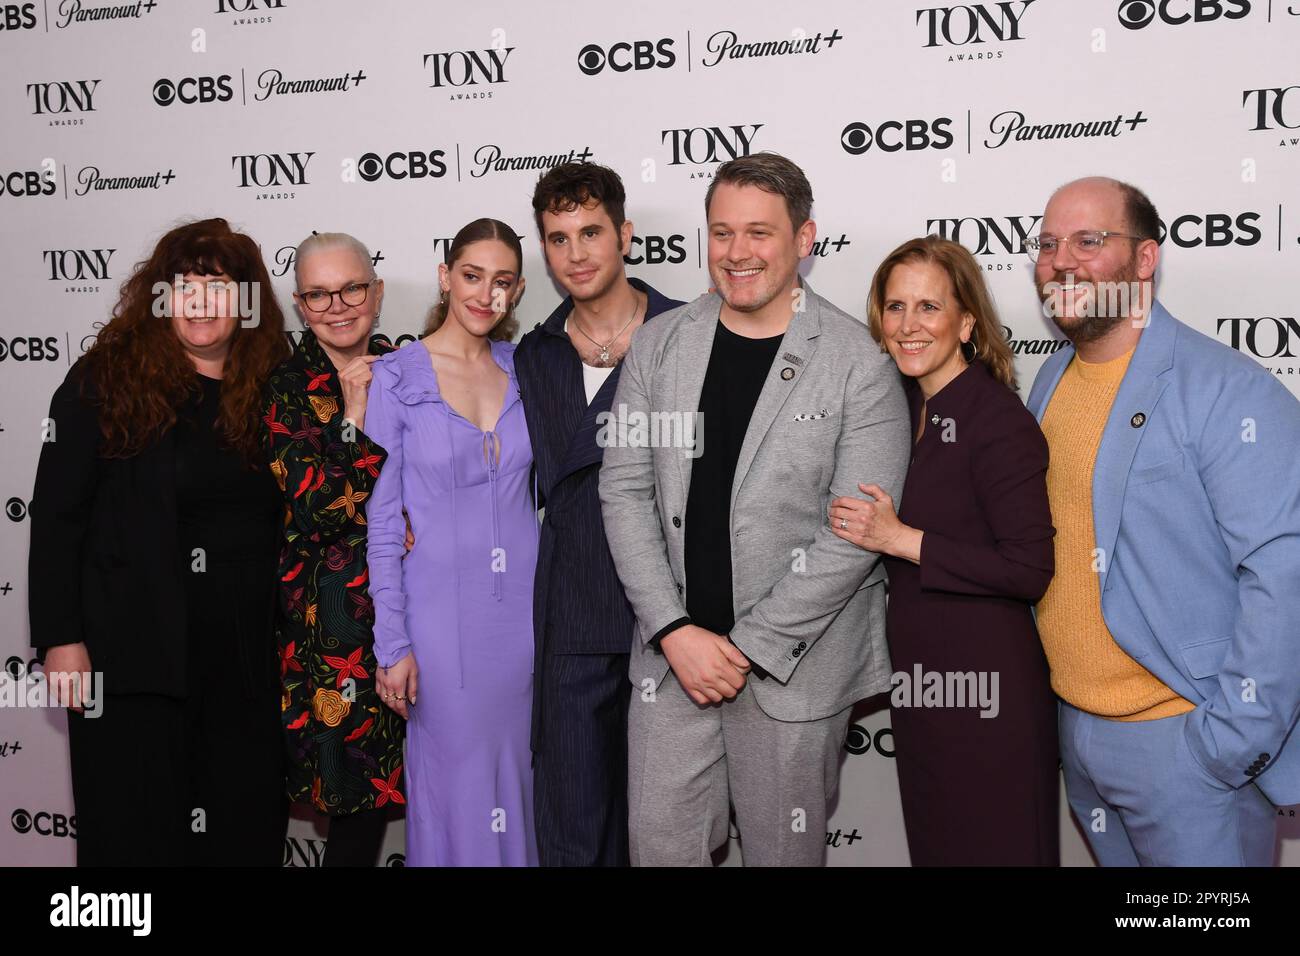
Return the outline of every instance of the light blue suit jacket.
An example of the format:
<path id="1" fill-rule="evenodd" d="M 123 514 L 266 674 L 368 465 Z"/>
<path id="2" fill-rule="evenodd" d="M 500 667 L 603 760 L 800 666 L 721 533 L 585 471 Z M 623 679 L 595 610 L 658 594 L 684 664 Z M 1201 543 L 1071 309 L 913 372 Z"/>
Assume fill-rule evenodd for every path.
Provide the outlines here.
<path id="1" fill-rule="evenodd" d="M 1300 803 L 1300 733 L 1294 732 L 1300 710 L 1300 404 L 1265 367 L 1179 322 L 1156 301 L 1110 411 L 1096 459 L 1091 491 L 1097 549 L 1101 549 L 1100 584 L 1104 622 L 1121 648 L 1172 689 L 1196 705 L 1185 726 L 1190 750 L 1213 776 L 1236 788 L 1254 781 L 1276 805 Z M 1039 421 L 1074 351 L 1068 345 L 1049 358 L 1036 377 L 1027 405 Z"/>

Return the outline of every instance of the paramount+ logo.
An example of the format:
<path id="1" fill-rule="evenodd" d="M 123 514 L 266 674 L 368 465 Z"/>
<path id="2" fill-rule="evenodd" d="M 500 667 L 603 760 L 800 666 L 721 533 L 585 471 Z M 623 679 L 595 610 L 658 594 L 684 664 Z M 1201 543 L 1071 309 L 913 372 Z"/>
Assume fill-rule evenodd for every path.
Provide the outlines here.
<path id="1" fill-rule="evenodd" d="M 657 41 L 645 40 L 626 42 L 617 42 L 607 47 L 595 43 L 587 44 L 578 53 L 577 64 L 581 72 L 589 76 L 598 75 L 606 69 L 619 73 L 648 70 L 658 68 L 665 69 L 673 67 L 677 61 L 672 38 L 662 38 Z"/>
<path id="2" fill-rule="evenodd" d="M 208 76 L 188 77 L 173 81 L 167 78 L 158 79 L 153 86 L 152 93 L 154 101 L 157 105 L 165 107 L 177 103 L 188 105 L 231 101 L 233 97 L 232 76 L 225 74 L 216 77 Z"/>
<path id="3" fill-rule="evenodd" d="M 270 270 L 272 275 L 278 277 L 285 276 L 294 264 L 296 253 L 296 245 L 283 245 L 276 252 L 274 256 L 274 265 Z M 375 249 L 371 256 L 372 265 L 376 267 L 386 258 L 380 249 Z M 292 339 L 292 334 L 286 330 L 286 335 L 290 335 L 292 341 L 296 343 L 297 339 Z"/>
<path id="4" fill-rule="evenodd" d="M 1201 23 L 1220 19 L 1241 20 L 1251 12 L 1251 3 L 1247 0 L 1121 0 L 1118 9 L 1118 18 L 1121 25 L 1130 30 L 1143 29 L 1158 19 L 1165 24 L 1176 26 L 1191 22 Z"/>
<path id="5" fill-rule="evenodd" d="M 951 130 L 952 118 L 941 117 L 933 120 L 911 119 L 903 121 L 888 121 L 872 126 L 862 122 L 852 122 L 845 126 L 841 133 L 840 143 L 844 151 L 852 155 L 862 155 L 874 147 L 883 152 L 914 151 L 928 149 L 944 150 L 952 146 L 954 139 Z"/>

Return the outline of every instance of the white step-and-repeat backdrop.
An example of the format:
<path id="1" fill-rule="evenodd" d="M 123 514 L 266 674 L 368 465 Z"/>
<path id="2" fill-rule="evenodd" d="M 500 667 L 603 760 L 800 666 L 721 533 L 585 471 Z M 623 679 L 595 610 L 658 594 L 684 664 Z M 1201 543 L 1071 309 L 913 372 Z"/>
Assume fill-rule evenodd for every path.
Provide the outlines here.
<path id="1" fill-rule="evenodd" d="M 636 234 L 628 272 L 683 300 L 707 288 L 701 200 L 719 161 L 759 150 L 778 150 L 803 166 L 813 184 L 819 241 L 804 270 L 813 287 L 847 310 L 862 316 L 868 280 L 881 257 L 902 239 L 934 232 L 965 243 L 983 264 L 1017 357 L 1023 393 L 1057 340 L 1038 310 L 1023 245 L 1054 186 L 1080 175 L 1107 173 L 1149 192 L 1166 224 L 1159 295 L 1177 317 L 1262 363 L 1300 393 L 1300 335 L 1295 288 L 1300 242 L 1300 0 L 1025 0 L 941 5 L 941 0 L 709 3 L 467 3 L 375 0 L 0 0 L 0 500 L 0 661 L 15 676 L 31 668 L 26 609 L 27 511 L 48 397 L 109 316 L 119 285 L 165 229 L 189 217 L 225 216 L 260 242 L 284 306 L 290 303 L 292 248 L 313 229 L 350 231 L 369 245 L 388 292 L 380 331 L 394 339 L 415 332 L 435 294 L 435 268 L 457 228 L 480 215 L 505 219 L 526 239 L 524 330 L 545 317 L 558 301 L 532 228 L 529 198 L 540 168 L 569 159 L 591 159 L 621 171 Z M 75 832 L 62 712 L 0 708 L 0 862 L 60 865 L 74 860 Z M 907 864 L 887 710 L 875 708 L 856 718 L 845 755 L 842 794 L 827 837 L 831 865 Z M 324 836 L 307 816 L 292 822 L 285 865 L 317 864 Z M 1300 864 L 1300 821 L 1283 809 L 1282 863 Z M 1063 809 L 1063 862 L 1090 865 L 1085 845 Z M 382 860 L 401 863 L 401 822 L 393 821 Z"/>

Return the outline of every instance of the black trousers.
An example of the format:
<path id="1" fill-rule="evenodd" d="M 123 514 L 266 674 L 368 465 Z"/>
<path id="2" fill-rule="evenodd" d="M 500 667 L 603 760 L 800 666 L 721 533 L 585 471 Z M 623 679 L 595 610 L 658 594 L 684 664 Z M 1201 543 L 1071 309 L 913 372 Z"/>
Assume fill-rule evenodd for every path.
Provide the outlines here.
<path id="1" fill-rule="evenodd" d="M 105 695 L 100 700 L 101 717 L 91 718 L 69 712 L 69 745 L 76 816 L 77 860 L 79 866 L 281 866 L 283 862 L 287 817 L 278 697 L 266 693 L 254 698 L 214 682 L 186 700 L 157 695 Z"/>
<path id="2" fill-rule="evenodd" d="M 627 787 L 627 723 L 630 694 L 627 654 L 545 654 L 534 680 L 542 680 L 541 747 L 534 757 L 534 803 L 539 862 L 542 866 L 629 866 Z"/>

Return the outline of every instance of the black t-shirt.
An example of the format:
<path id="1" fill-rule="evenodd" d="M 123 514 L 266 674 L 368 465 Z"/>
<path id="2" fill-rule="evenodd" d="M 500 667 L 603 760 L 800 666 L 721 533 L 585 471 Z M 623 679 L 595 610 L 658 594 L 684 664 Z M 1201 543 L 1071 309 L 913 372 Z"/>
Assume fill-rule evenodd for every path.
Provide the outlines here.
<path id="1" fill-rule="evenodd" d="M 719 319 L 701 393 L 699 409 L 702 419 L 698 426 L 703 437 L 703 453 L 692 464 L 686 516 L 685 561 L 687 612 L 693 624 L 726 636 L 734 625 L 734 614 L 730 544 L 730 502 L 735 471 L 750 419 L 783 336 L 753 339 L 731 332 Z"/>

